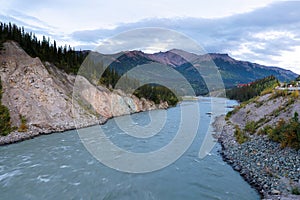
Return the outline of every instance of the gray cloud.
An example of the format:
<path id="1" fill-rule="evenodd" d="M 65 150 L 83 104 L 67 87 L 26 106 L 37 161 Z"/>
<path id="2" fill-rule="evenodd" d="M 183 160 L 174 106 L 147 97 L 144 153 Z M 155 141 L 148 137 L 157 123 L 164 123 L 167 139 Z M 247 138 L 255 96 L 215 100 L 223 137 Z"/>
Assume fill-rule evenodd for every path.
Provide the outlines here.
<path id="1" fill-rule="evenodd" d="M 230 53 L 234 57 L 251 61 L 264 61 L 264 63 L 276 63 L 275 57 L 281 56 L 283 51 L 293 51 L 294 48 L 300 46 L 300 1 L 285 1 L 271 4 L 265 7 L 257 9 L 247 13 L 238 14 L 227 17 L 211 19 L 195 18 L 149 18 L 133 23 L 123 23 L 119 24 L 113 29 L 103 29 L 76 31 L 69 35 L 63 35 L 51 34 L 54 28 L 48 25 L 35 18 L 28 16 L 16 11 L 12 11 L 10 16 L 6 16 L 0 15 L 1 21 L 11 21 L 21 26 L 25 26 L 26 30 L 49 36 L 54 39 L 63 41 L 68 37 L 67 43 L 74 41 L 76 49 L 94 49 L 99 43 L 99 41 L 112 37 L 126 31 L 139 28 L 152 27 L 172 29 L 184 34 L 193 39 L 208 52 Z M 269 32 L 282 33 L 284 34 L 272 37 L 266 37 Z M 135 41 L 141 45 L 143 41 Z M 29 9 L 27 2 L 25 7 Z M 147 36 L 152 35 L 148 31 Z M 295 66 L 288 67 L 295 69 Z"/>
<path id="2" fill-rule="evenodd" d="M 101 40 L 131 29 L 147 27 L 159 27 L 172 29 L 185 34 L 195 40 L 209 52 L 221 52 L 225 53 L 238 51 L 242 44 L 250 43 L 247 47 L 250 52 L 245 52 L 242 57 L 250 60 L 259 60 L 268 59 L 272 61 L 273 56 L 280 56 L 282 51 L 290 51 L 296 46 L 300 46 L 300 32 L 300 2 L 295 1 L 291 2 L 278 2 L 262 8 L 246 13 L 231 16 L 223 18 L 211 19 L 182 18 L 168 19 L 155 19 L 155 18 L 144 20 L 134 23 L 124 24 L 120 24 L 114 29 L 102 29 L 86 31 L 80 31 L 72 33 L 71 36 L 74 40 L 85 41 L 92 41 L 96 43 Z M 254 37 L 259 33 L 263 36 L 264 32 L 267 33 L 272 31 L 279 32 L 286 32 L 293 35 L 293 37 L 283 35 L 273 38 Z"/>

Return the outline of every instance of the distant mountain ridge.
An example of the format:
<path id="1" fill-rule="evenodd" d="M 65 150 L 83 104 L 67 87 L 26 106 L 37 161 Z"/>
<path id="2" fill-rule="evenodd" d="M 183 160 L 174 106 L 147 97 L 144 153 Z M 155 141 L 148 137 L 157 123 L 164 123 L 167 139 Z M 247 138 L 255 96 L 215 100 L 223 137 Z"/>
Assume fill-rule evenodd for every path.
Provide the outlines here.
<path id="1" fill-rule="evenodd" d="M 282 82 L 295 79 L 298 75 L 292 71 L 276 67 L 270 67 L 246 61 L 239 61 L 229 56 L 228 54 L 212 53 L 201 55 L 191 53 L 178 49 L 173 49 L 165 52 L 160 52 L 152 54 L 148 54 L 141 51 L 127 51 L 112 55 L 114 57 L 113 61 L 110 65 L 116 72 L 122 75 L 136 66 L 146 64 L 156 63 L 166 65 L 173 68 L 179 72 L 190 82 L 196 93 L 198 95 L 206 94 L 208 91 L 205 83 L 203 77 L 198 73 L 197 69 L 201 71 L 205 70 L 206 66 L 215 64 L 217 67 L 222 77 L 225 87 L 228 88 L 233 87 L 239 84 L 248 83 L 272 75 Z"/>

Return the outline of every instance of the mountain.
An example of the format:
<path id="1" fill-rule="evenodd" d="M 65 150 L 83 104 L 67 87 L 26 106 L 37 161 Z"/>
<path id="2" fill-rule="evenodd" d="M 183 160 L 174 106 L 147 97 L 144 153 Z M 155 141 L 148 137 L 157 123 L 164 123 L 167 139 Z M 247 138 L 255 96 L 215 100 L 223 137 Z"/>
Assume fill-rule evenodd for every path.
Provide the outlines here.
<path id="1" fill-rule="evenodd" d="M 0 107 L 6 106 L 9 111 L 8 124 L 12 126 L 12 129 L 19 129 L 9 134 L 2 132 L 0 126 L 0 145 L 3 144 L 24 140 L 40 134 L 44 134 L 52 132 L 56 132 L 103 123 L 109 118 L 113 117 L 142 111 L 169 107 L 164 101 L 157 105 L 152 101 L 137 97 L 131 94 L 127 94 L 120 90 L 110 90 L 100 84 L 96 86 L 83 76 L 68 74 L 54 65 L 48 62 L 42 62 L 39 57 L 33 58 L 26 53 L 16 42 L 9 41 L 2 44 L 4 48 L 0 52 L 0 87 Z M 1 121 L 4 119 L 0 110 Z"/>
<path id="2" fill-rule="evenodd" d="M 298 75 L 289 70 L 276 67 L 270 67 L 245 61 L 240 61 L 233 58 L 226 54 L 221 54 L 213 53 L 202 55 L 198 55 L 177 49 L 173 49 L 165 52 L 160 52 L 152 54 L 148 54 L 141 51 L 130 51 L 122 52 L 109 56 L 113 57 L 109 65 L 114 70 L 121 75 L 139 65 L 156 65 L 158 64 L 165 65 L 174 69 L 182 74 L 190 83 L 194 89 L 197 95 L 206 94 L 208 91 L 204 79 L 209 77 L 213 80 L 213 74 L 209 74 L 207 69 L 211 68 L 215 65 L 221 74 L 225 87 L 230 88 L 242 84 L 249 83 L 262 78 L 273 75 L 279 80 L 283 82 L 295 79 Z M 170 77 L 164 77 L 167 79 Z M 200 70 L 201 76 L 199 73 Z"/>

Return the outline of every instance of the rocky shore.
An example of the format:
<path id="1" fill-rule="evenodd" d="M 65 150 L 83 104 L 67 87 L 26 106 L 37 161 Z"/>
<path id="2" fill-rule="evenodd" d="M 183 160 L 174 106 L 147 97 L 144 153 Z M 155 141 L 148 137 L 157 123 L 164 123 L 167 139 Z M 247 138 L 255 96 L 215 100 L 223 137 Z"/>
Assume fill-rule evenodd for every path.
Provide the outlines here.
<path id="1" fill-rule="evenodd" d="M 20 142 L 26 140 L 32 139 L 37 136 L 63 132 L 65 131 L 78 129 L 85 128 L 92 126 L 104 124 L 107 122 L 108 118 L 104 118 L 106 119 L 92 120 L 87 120 L 83 122 L 80 123 L 72 121 L 62 126 L 58 127 L 59 126 L 50 129 L 46 128 L 39 128 L 34 126 L 30 126 L 26 132 L 22 132 L 14 131 L 9 134 L 10 135 L 4 136 L 0 136 L 0 146 L 2 145 L 6 145 L 15 143 Z M 155 109 L 165 109 L 168 107 L 161 107 L 161 105 L 157 105 Z M 144 111 L 139 111 L 142 112 Z"/>
<path id="2" fill-rule="evenodd" d="M 237 143 L 234 136 L 234 127 L 232 123 L 225 121 L 225 116 L 221 116 L 216 118 L 214 125 L 215 128 L 218 133 L 218 140 L 222 147 L 221 155 L 226 162 L 232 166 L 234 170 L 238 171 L 245 180 L 259 192 L 264 199 L 281 199 L 292 200 L 300 199 L 300 195 L 292 195 L 293 191 L 300 187 L 300 150 L 298 151 L 289 148 L 281 149 L 279 144 L 271 141 L 265 136 L 252 135 L 250 140 L 242 144 Z"/>

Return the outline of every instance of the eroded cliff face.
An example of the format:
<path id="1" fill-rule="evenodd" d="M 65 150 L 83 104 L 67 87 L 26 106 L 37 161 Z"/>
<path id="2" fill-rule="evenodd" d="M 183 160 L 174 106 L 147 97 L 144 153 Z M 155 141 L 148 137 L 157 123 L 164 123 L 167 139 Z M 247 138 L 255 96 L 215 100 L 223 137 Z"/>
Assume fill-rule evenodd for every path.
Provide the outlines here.
<path id="1" fill-rule="evenodd" d="M 78 128 L 105 122 L 108 118 L 143 111 L 169 107 L 166 103 L 160 105 L 156 105 L 151 101 L 140 99 L 132 95 L 126 94 L 119 90 L 111 91 L 104 87 L 100 86 L 95 86 L 83 77 L 79 76 L 68 75 L 49 63 L 43 64 L 39 58 L 32 58 L 14 42 L 5 42 L 3 50 L 0 55 L 0 74 L 4 91 L 2 100 L 3 104 L 9 108 L 11 117 L 12 126 L 19 127 L 21 123 L 20 116 L 24 116 L 29 130 L 25 133 L 20 133 L 16 132 L 4 137 L 0 137 L 0 144 L 13 142 L 40 134 L 62 131 L 70 129 Z M 75 81 L 77 87 L 74 88 Z"/>

